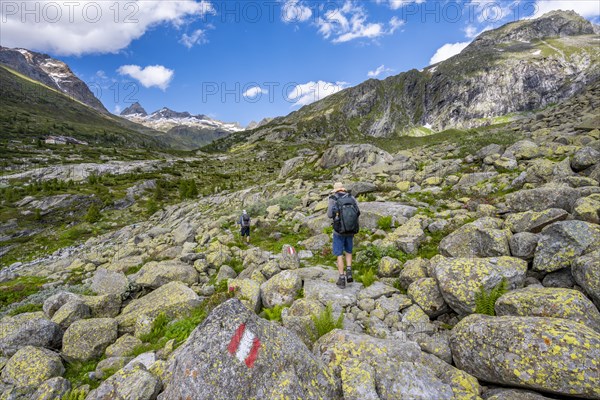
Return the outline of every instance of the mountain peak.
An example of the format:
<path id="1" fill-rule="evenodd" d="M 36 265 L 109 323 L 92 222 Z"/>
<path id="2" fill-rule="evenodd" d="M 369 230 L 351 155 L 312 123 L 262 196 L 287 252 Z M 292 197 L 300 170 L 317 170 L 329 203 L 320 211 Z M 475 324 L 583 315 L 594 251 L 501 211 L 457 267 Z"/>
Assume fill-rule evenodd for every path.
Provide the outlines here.
<path id="1" fill-rule="evenodd" d="M 131 115 L 136 115 L 147 116 L 147 113 L 143 107 L 137 102 L 135 102 L 130 106 L 126 108 L 122 111 L 120 115 L 122 116 Z"/>

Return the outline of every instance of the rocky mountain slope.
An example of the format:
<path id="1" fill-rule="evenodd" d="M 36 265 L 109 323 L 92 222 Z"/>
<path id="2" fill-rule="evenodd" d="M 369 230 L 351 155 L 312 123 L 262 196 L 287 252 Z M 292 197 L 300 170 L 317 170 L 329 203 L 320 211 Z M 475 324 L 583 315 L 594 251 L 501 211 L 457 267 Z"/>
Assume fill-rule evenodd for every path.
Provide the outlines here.
<path id="1" fill-rule="evenodd" d="M 87 105 L 102 113 L 109 113 L 99 100 L 93 94 L 85 83 L 78 78 L 64 62 L 54 59 L 47 55 L 20 48 L 13 49 L 0 46 L 0 64 L 5 65 L 14 70 L 27 77 L 59 91 L 70 97 Z"/>
<path id="2" fill-rule="evenodd" d="M 394 137 L 400 135 L 420 136 L 450 128 L 475 127 L 510 119 L 512 114 L 532 111 L 567 99 L 600 76 L 600 38 L 590 22 L 572 12 L 555 11 L 533 20 L 523 20 L 483 33 L 458 55 L 423 70 L 411 70 L 381 81 L 372 79 L 307 106 L 285 117 L 281 117 L 254 131 L 238 136 L 255 140 L 262 138 L 273 140 L 329 138 L 335 140 L 363 137 Z"/>
<path id="3" fill-rule="evenodd" d="M 258 168 L 285 156 L 278 178 L 241 179 L 235 189 L 223 189 L 162 208 L 145 220 L 89 239 L 78 247 L 31 262 L 16 263 L 0 271 L 3 304 L 0 334 L 0 390 L 10 399 L 58 398 L 69 391 L 88 400 L 120 397 L 139 400 L 186 398 L 303 399 L 531 399 L 600 398 L 600 124 L 600 81 L 567 101 L 514 122 L 461 132 L 450 131 L 408 141 L 397 141 L 384 149 L 367 143 L 298 146 L 290 155 L 288 143 L 247 143 L 245 148 L 214 156 L 223 166 L 218 173 L 235 176 L 235 170 L 224 170 L 229 160 L 246 157 L 242 164 Z M 362 231 L 355 237 L 354 281 L 344 289 L 337 288 L 329 222 L 324 214 L 333 181 L 344 180 L 360 201 Z M 254 218 L 250 246 L 239 238 L 235 222 L 244 207 Z M 178 160 L 182 171 L 210 162 L 204 154 L 195 159 Z M 5 294 L 18 285 L 30 292 L 15 302 Z M 154 195 L 138 191 L 141 198 Z"/>
<path id="4" fill-rule="evenodd" d="M 239 132 L 243 130 L 237 123 L 228 123 L 213 119 L 205 115 L 193 115 L 188 112 L 176 112 L 165 107 L 150 114 L 148 114 L 140 104 L 136 102 L 122 112 L 121 116 L 131 121 L 159 131 L 164 132 L 171 136 L 179 138 L 190 143 L 191 148 L 197 148 L 210 143 L 218 139 L 226 137 L 232 133 Z"/>

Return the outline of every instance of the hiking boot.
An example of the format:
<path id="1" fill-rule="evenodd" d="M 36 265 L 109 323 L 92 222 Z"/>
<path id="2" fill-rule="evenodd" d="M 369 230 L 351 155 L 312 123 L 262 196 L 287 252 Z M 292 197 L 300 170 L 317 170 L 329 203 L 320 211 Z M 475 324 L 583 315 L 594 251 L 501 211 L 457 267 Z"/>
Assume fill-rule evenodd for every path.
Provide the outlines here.
<path id="1" fill-rule="evenodd" d="M 353 281 L 353 275 L 352 270 L 349 266 L 346 270 L 346 279 L 348 283 L 352 283 Z"/>
<path id="2" fill-rule="evenodd" d="M 346 279 L 345 275 L 340 275 L 336 284 L 339 288 L 345 288 L 346 284 Z"/>

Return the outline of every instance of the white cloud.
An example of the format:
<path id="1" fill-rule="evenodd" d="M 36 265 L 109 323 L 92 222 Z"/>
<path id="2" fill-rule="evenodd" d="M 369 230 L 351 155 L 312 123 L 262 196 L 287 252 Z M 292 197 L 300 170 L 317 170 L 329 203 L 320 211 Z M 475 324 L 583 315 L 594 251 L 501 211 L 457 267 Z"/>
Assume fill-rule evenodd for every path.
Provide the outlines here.
<path id="1" fill-rule="evenodd" d="M 244 97 L 249 98 L 255 98 L 256 96 L 264 94 L 268 94 L 268 90 L 264 89 L 259 86 L 253 86 L 246 90 L 243 94 Z"/>
<path id="2" fill-rule="evenodd" d="M 600 3 L 595 0 L 538 0 L 534 5 L 535 12 L 532 17 L 536 18 L 550 11 L 557 10 L 572 10 L 586 18 L 595 18 L 600 16 Z"/>
<path id="3" fill-rule="evenodd" d="M 385 65 L 382 65 L 372 71 L 368 71 L 367 76 L 373 78 L 377 77 L 383 73 L 392 72 L 393 70 L 389 68 L 386 68 Z"/>
<path id="4" fill-rule="evenodd" d="M 282 14 L 281 19 L 286 23 L 291 23 L 304 22 L 311 18 L 312 14 L 312 10 L 303 3 L 298 0 L 287 0 L 282 8 Z"/>
<path id="5" fill-rule="evenodd" d="M 406 23 L 406 21 L 402 20 L 399 18 L 395 16 L 393 16 L 390 20 L 389 24 L 390 26 L 390 31 L 389 29 L 390 34 L 392 34 L 399 28 L 405 25 Z"/>
<path id="6" fill-rule="evenodd" d="M 460 42 L 458 43 L 449 43 L 444 45 L 438 49 L 430 61 L 430 65 L 436 64 L 449 58 L 459 53 L 471 43 L 469 42 Z"/>
<path id="7" fill-rule="evenodd" d="M 321 34 L 327 39 L 331 39 L 333 43 L 342 43 L 361 38 L 374 39 L 384 35 L 392 33 L 392 31 L 385 31 L 383 23 L 372 23 L 367 21 L 368 16 L 364 8 L 353 1 L 347 0 L 341 8 L 332 9 L 326 12 L 323 17 L 317 20 L 317 25 Z M 398 28 L 392 26 L 393 31 Z"/>
<path id="8" fill-rule="evenodd" d="M 189 49 L 193 47 L 194 45 L 199 44 L 204 44 L 209 42 L 206 38 L 206 31 L 202 29 L 196 29 L 191 35 L 183 34 L 179 42 Z"/>
<path id="9" fill-rule="evenodd" d="M 465 37 L 469 39 L 474 39 L 480 35 L 482 33 L 489 30 L 493 29 L 492 25 L 485 26 L 484 28 L 480 29 L 473 25 L 467 25 L 463 30 L 464 34 L 465 32 Z"/>
<path id="10" fill-rule="evenodd" d="M 1 46 L 19 47 L 48 52 L 59 55 L 81 55 L 91 53 L 115 53 L 127 47 L 132 41 L 141 37 L 150 29 L 161 24 L 169 24 L 178 27 L 185 23 L 215 12 L 211 3 L 206 0 L 178 0 L 162 1 L 156 0 L 134 1 L 94 1 L 60 2 L 41 0 L 24 5 L 28 2 L 2 2 L 0 19 L 2 24 Z M 33 14 L 23 13 L 25 7 L 29 10 L 34 10 Z M 36 14 L 39 18 L 36 23 Z"/>
<path id="11" fill-rule="evenodd" d="M 121 106 L 117 104 L 116 104 L 114 108 L 113 114 L 120 115 L 120 114 L 122 110 Z"/>
<path id="12" fill-rule="evenodd" d="M 389 0 L 389 4 L 391 9 L 395 10 L 399 9 L 404 6 L 413 3 L 420 4 L 425 2 L 425 0 Z"/>
<path id="13" fill-rule="evenodd" d="M 293 106 L 304 106 L 336 93 L 348 87 L 347 82 L 335 82 L 335 83 L 320 81 L 316 82 L 312 81 L 307 83 L 295 86 L 291 92 L 287 96 L 288 99 L 293 102 Z"/>
<path id="14" fill-rule="evenodd" d="M 174 71 L 163 66 L 159 65 L 149 66 L 142 68 L 136 65 L 125 65 L 120 67 L 117 71 L 120 74 L 129 76 L 139 81 L 145 88 L 157 87 L 163 90 L 163 91 L 167 89 L 174 75 Z"/>

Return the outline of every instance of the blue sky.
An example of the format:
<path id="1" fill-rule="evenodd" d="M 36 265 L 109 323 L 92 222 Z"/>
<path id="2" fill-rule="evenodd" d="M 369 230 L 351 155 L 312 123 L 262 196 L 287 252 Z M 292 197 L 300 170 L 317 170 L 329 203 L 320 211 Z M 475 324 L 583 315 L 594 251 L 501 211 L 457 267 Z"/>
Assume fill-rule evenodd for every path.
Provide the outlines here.
<path id="1" fill-rule="evenodd" d="M 9 47 L 22 47 L 47 53 L 66 62 L 91 88 L 110 111 L 117 112 L 137 100 L 150 112 L 165 106 L 175 110 L 208 115 L 226 121 L 237 121 L 244 125 L 253 120 L 287 114 L 327 95 L 372 78 L 380 79 L 414 68 L 420 69 L 459 52 L 480 32 L 514 20 L 539 15 L 553 9 L 573 9 L 589 19 L 598 22 L 600 3 L 594 0 L 566 1 L 559 0 L 479 1 L 464 0 L 446 1 L 429 0 L 317 1 L 298 0 L 242 1 L 209 0 L 163 1 L 30 1 L 25 7 L 23 2 L 1 0 L 0 44 Z"/>

